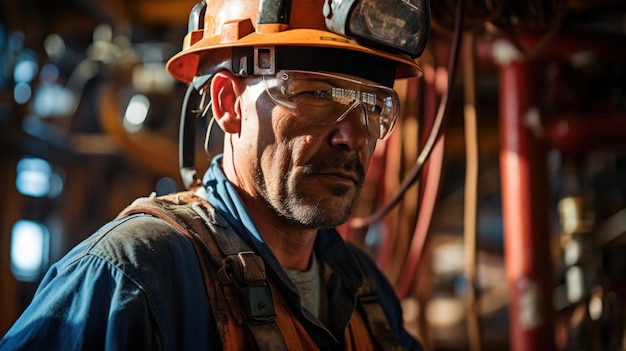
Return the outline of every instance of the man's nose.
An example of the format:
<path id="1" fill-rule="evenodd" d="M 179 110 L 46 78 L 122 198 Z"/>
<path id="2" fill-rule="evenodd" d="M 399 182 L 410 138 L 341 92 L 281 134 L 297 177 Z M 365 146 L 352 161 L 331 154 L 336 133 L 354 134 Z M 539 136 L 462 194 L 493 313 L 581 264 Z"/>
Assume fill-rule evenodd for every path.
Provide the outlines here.
<path id="1" fill-rule="evenodd" d="M 371 138 L 368 133 L 366 113 L 365 107 L 361 104 L 356 104 L 356 106 L 352 106 L 333 126 L 334 128 L 331 137 L 331 144 L 336 147 L 350 151 L 355 150 L 361 150 L 367 146 L 368 142 Z"/>

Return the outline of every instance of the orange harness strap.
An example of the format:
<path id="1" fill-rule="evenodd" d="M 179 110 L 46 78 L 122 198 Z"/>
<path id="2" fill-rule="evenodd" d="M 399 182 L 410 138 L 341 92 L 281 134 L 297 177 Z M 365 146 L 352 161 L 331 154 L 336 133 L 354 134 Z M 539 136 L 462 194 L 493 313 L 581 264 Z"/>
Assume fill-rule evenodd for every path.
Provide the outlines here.
<path id="1" fill-rule="evenodd" d="M 118 217 L 140 213 L 152 215 L 167 222 L 188 238 L 194 247 L 202 272 L 207 296 L 218 330 L 223 350 L 318 350 L 318 347 L 296 317 L 273 283 L 267 279 L 264 263 L 260 257 L 251 251 L 247 244 L 217 215 L 210 204 L 190 190 L 160 197 L 152 196 L 138 199 L 121 212 Z M 377 342 L 383 350 L 401 349 L 391 331 L 378 301 L 370 303 L 360 295 L 360 301 L 366 320 L 356 311 L 352 316 L 344 335 L 345 350 L 375 350 Z M 383 340 L 391 338 L 395 343 L 381 342 L 379 337 L 376 343 L 371 335 L 384 330 Z M 377 308 L 373 317 L 367 314 Z"/>

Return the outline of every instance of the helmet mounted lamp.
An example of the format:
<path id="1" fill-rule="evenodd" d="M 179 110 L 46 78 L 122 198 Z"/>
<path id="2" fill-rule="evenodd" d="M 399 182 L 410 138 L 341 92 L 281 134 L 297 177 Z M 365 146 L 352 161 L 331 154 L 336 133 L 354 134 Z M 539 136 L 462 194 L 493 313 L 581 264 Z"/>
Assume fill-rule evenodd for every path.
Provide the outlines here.
<path id="1" fill-rule="evenodd" d="M 357 40 L 365 45 L 396 53 L 407 54 L 413 58 L 419 57 L 425 48 L 430 26 L 430 12 L 428 0 L 326 0 L 323 9 L 326 25 L 330 31 Z"/>

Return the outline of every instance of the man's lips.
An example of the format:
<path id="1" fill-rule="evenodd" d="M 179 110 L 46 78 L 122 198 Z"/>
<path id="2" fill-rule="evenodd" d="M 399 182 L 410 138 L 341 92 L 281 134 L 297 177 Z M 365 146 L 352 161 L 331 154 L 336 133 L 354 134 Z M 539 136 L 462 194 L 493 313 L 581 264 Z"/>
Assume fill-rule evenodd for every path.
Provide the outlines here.
<path id="1" fill-rule="evenodd" d="M 322 172 L 317 172 L 315 175 L 323 177 L 326 177 L 330 179 L 335 179 L 340 180 L 349 181 L 357 185 L 359 184 L 359 177 L 355 174 L 350 172 L 338 171 L 324 171 Z"/>
<path id="2" fill-rule="evenodd" d="M 354 185 L 357 189 L 361 187 L 365 179 L 365 172 L 362 164 L 356 154 L 340 157 L 334 156 L 326 157 L 322 157 L 312 160 L 308 164 L 303 167 L 303 176 L 313 176 L 324 182 L 348 185 Z"/>

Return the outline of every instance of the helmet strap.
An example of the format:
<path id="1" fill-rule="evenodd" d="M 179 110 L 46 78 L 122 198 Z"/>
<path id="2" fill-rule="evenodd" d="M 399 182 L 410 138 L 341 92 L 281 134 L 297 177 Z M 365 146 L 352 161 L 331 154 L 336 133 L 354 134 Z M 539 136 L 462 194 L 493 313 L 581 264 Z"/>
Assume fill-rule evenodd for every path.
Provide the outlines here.
<path id="1" fill-rule="evenodd" d="M 268 47 L 238 47 L 232 48 L 232 72 L 241 76 L 258 75 L 272 75 L 279 70 L 299 70 L 327 72 L 345 74 L 369 80 L 388 87 L 393 87 L 397 65 L 394 61 L 369 54 L 349 50 L 321 47 L 289 46 Z"/>

